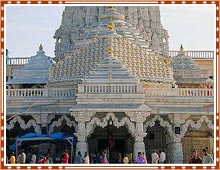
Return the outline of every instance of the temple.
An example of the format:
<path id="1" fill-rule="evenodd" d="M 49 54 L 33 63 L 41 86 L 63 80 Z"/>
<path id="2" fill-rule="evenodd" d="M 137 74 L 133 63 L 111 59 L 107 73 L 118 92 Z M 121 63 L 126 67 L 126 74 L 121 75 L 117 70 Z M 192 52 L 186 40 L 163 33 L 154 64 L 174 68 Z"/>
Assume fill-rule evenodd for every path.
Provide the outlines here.
<path id="1" fill-rule="evenodd" d="M 12 63 L 13 59 L 9 57 L 7 67 L 7 89 L 6 94 L 7 98 L 6 109 L 7 114 L 6 127 L 6 136 L 9 143 L 16 137 L 28 132 L 36 132 L 42 134 L 49 134 L 60 131 L 77 136 L 77 142 L 75 148 L 75 154 L 79 151 L 92 153 L 107 150 L 109 155 L 110 162 L 114 155 L 120 153 L 131 153 L 134 160 L 138 152 L 144 152 L 150 163 L 152 150 L 164 150 L 167 155 L 167 163 L 188 163 L 192 149 L 197 149 L 201 156 L 201 149 L 207 147 L 210 154 L 214 155 L 214 108 L 213 55 L 205 55 L 202 59 L 197 55 L 197 61 L 181 46 L 178 52 L 169 52 L 168 33 L 161 24 L 159 7 L 150 6 L 138 7 L 126 6 L 113 7 L 91 6 L 75 7 L 71 6 L 64 9 L 61 25 L 56 31 L 54 36 L 56 40 L 55 47 L 55 58 L 46 56 L 41 45 L 36 55 L 25 61 L 25 64 Z M 213 63 L 206 66 L 198 64 L 205 59 Z M 17 68 L 18 64 L 22 67 Z"/>

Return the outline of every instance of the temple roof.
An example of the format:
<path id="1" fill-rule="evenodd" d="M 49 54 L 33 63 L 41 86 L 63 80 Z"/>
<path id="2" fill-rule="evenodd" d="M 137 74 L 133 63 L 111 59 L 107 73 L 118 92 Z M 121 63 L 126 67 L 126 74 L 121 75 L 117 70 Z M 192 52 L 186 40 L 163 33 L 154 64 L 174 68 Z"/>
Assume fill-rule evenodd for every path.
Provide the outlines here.
<path id="1" fill-rule="evenodd" d="M 51 62 L 52 64 L 51 57 L 45 55 L 43 49 L 42 45 L 40 45 L 38 52 L 37 50 L 37 55 L 33 56 L 31 56 L 29 62 L 23 66 L 25 67 L 20 70 L 13 70 L 13 79 L 10 80 L 6 83 L 9 84 L 45 84 L 48 82 L 49 74 L 49 69 Z"/>
<path id="2" fill-rule="evenodd" d="M 122 15 L 117 12 L 115 8 L 111 8 L 103 15 L 102 19 L 91 27 L 85 27 L 84 30 L 79 37 L 74 37 L 76 38 L 73 50 L 70 49 L 64 53 L 64 58 L 53 65 L 50 71 L 50 83 L 54 83 L 59 81 L 70 80 L 78 80 L 90 75 L 90 71 L 95 70 L 98 66 L 104 59 L 110 50 L 112 54 L 110 58 L 114 58 L 114 61 L 120 62 L 123 67 L 127 69 L 130 75 L 143 80 L 156 83 L 166 83 L 171 84 L 174 82 L 171 69 L 170 63 L 170 59 L 159 55 L 154 53 L 148 46 L 146 42 L 137 30 L 130 24 L 124 21 Z"/>
<path id="3" fill-rule="evenodd" d="M 172 61 L 173 73 L 174 79 L 175 79 L 177 83 L 205 83 L 206 81 L 209 77 L 209 72 L 206 70 L 201 70 L 197 64 L 195 63 L 191 57 L 185 55 L 182 45 L 181 45 L 179 53 L 177 56 L 173 57 Z"/>

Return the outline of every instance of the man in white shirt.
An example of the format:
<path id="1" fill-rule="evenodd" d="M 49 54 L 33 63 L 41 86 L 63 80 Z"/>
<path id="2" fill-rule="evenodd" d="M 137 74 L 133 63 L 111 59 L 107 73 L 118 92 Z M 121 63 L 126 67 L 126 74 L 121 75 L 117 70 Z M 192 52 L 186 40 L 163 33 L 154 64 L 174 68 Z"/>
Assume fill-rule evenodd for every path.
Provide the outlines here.
<path id="1" fill-rule="evenodd" d="M 26 155 L 23 149 L 22 150 L 21 158 L 22 160 L 22 164 L 25 164 L 26 162 Z"/>
<path id="2" fill-rule="evenodd" d="M 89 164 L 89 156 L 86 151 L 83 158 L 83 164 Z"/>
<path id="3" fill-rule="evenodd" d="M 163 164 L 166 159 L 166 155 L 164 151 L 162 150 L 161 149 L 160 154 L 159 163 L 162 164 Z"/>
<path id="4" fill-rule="evenodd" d="M 159 155 L 155 152 L 157 151 L 155 149 L 151 155 L 152 160 L 152 164 L 157 164 L 159 159 Z"/>
<path id="5" fill-rule="evenodd" d="M 33 154 L 32 154 L 30 163 L 33 164 L 37 163 L 36 162 L 36 156 L 34 151 Z"/>

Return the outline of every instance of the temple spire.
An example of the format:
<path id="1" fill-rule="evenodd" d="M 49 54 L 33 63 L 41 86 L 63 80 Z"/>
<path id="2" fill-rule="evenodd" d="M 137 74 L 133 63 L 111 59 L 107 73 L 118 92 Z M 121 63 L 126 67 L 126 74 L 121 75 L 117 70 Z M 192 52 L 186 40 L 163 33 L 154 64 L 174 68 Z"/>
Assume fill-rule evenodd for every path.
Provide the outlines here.
<path id="1" fill-rule="evenodd" d="M 40 44 L 39 49 L 39 51 L 37 51 L 37 54 L 44 54 L 45 52 L 44 53 L 42 44 Z"/>
<path id="2" fill-rule="evenodd" d="M 43 48 L 42 44 L 40 44 L 39 49 L 39 50 L 43 50 Z"/>
<path id="3" fill-rule="evenodd" d="M 181 43 L 180 50 L 182 53 L 184 49 Z"/>

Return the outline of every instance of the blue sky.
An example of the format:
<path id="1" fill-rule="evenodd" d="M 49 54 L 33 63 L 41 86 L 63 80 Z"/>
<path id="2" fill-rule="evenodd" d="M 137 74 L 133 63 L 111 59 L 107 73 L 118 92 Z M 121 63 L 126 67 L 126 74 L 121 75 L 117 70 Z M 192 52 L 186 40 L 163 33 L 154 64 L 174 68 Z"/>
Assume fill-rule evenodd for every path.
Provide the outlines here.
<path id="1" fill-rule="evenodd" d="M 6 46 L 9 50 L 9 56 L 14 57 L 27 57 L 35 55 L 40 43 L 42 43 L 46 54 L 50 56 L 54 56 L 55 41 L 53 38 L 56 29 L 58 29 L 61 23 L 63 8 L 64 10 L 64 6 L 6 6 Z M 181 44 L 183 44 L 185 50 L 215 50 L 215 18 L 214 16 L 215 10 L 214 6 L 202 5 L 197 6 L 181 5 L 169 6 L 165 5 L 160 7 L 161 15 L 161 20 L 164 28 L 168 30 L 170 46 L 170 50 L 178 50 Z"/>

